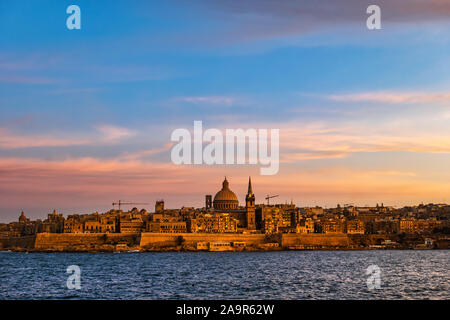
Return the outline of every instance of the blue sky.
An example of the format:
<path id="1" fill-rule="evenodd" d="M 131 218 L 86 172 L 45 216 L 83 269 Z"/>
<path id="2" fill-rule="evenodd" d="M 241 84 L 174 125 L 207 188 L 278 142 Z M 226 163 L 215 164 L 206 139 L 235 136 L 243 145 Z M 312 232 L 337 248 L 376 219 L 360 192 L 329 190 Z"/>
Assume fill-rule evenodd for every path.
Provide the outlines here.
<path id="1" fill-rule="evenodd" d="M 449 165 L 450 71 L 449 3 L 441 0 L 426 5 L 424 1 L 378 1 L 382 14 L 382 29 L 370 31 L 366 27 L 368 1 L 323 1 L 312 4 L 308 1 L 196 1 L 1 1 L 0 6 L 0 169 L 3 173 L 0 212 L 2 219 L 14 218 L 22 208 L 38 217 L 55 207 L 65 213 L 107 209 L 111 201 L 125 197 L 147 202 L 163 196 L 172 208 L 187 205 L 202 206 L 203 193 L 214 193 L 225 174 L 235 177 L 235 189 L 244 192 L 246 176 L 258 174 L 253 168 L 171 168 L 168 147 L 170 134 L 176 127 L 191 128 L 194 120 L 202 120 L 207 127 L 230 128 L 280 128 L 282 167 L 277 177 L 255 177 L 255 193 L 282 193 L 282 201 L 294 199 L 298 205 L 334 205 L 338 202 L 409 204 L 424 201 L 449 201 L 448 173 L 442 171 Z M 71 3 L 81 7 L 81 30 L 68 30 L 66 9 Z M 82 190 L 85 184 L 102 191 L 93 197 L 91 190 Z M 134 170 L 152 174 L 136 177 Z M 60 200 L 54 200 L 55 189 L 61 192 Z M 118 188 L 105 188 L 115 182 Z M 160 186 L 166 178 L 167 188 Z M 350 179 L 349 172 L 357 175 Z"/>

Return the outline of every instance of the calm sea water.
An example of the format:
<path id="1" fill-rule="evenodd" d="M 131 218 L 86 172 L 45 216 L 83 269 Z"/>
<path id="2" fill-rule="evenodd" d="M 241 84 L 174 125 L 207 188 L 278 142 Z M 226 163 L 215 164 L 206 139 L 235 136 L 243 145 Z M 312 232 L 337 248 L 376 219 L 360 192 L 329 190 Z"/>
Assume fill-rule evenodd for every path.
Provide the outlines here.
<path id="1" fill-rule="evenodd" d="M 178 253 L 28 253 L 0 252 L 0 299 L 450 299 L 450 251 L 360 251 L 250 252 L 233 253 L 219 252 Z M 81 269 L 81 290 L 68 290 L 66 284 L 67 276 L 66 269 L 69 265 L 78 265 Z M 369 265 L 378 265 L 381 271 L 381 289 L 368 290 L 366 270 Z"/>

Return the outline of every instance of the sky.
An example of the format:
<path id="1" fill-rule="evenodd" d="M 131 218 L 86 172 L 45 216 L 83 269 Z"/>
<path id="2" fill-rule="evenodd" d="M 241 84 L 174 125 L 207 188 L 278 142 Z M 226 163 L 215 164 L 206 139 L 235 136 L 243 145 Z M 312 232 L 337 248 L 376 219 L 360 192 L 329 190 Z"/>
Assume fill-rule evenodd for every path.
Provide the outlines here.
<path id="1" fill-rule="evenodd" d="M 205 194 L 216 194 L 225 175 L 243 205 L 250 175 L 257 203 L 262 203 L 267 194 L 278 194 L 277 202 L 293 202 L 300 206 L 334 207 L 338 204 L 405 206 L 423 203 L 450 203 L 450 4 L 447 0 L 331 1 L 208 0 L 169 1 L 18 1 L 2 0 L 0 4 L 0 223 L 16 220 L 23 209 L 31 219 L 43 218 L 54 209 L 65 214 L 111 210 L 111 203 L 117 200 L 150 203 L 142 206 L 152 210 L 157 199 L 164 199 L 168 208 L 187 206 L 203 207 Z M 259 165 L 175 165 L 171 160 L 171 133 L 178 128 L 192 129 L 195 120 L 202 120 L 204 128 L 280 129 L 280 169 L 275 176 L 260 175 Z M 368 30 L 366 7 L 375 3 L 381 7 L 381 30 Z M 68 30 L 66 8 L 73 3 L 81 8 L 81 30 Z"/>

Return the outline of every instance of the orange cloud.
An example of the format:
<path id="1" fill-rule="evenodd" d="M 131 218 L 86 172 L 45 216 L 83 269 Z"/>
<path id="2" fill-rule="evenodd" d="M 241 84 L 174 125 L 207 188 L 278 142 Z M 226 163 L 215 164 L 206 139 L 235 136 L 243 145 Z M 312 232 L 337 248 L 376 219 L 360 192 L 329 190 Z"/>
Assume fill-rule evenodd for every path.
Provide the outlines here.
<path id="1" fill-rule="evenodd" d="M 355 124 L 329 125 L 325 123 L 315 123 L 297 127 L 286 126 L 280 129 L 280 142 L 281 148 L 280 155 L 282 162 L 293 162 L 307 159 L 340 158 L 348 156 L 353 153 L 362 152 L 401 151 L 432 153 L 450 153 L 450 134 L 448 130 L 432 129 L 420 131 L 416 128 L 423 128 L 423 121 L 412 122 L 405 125 L 391 123 L 381 123 L 373 126 Z"/>

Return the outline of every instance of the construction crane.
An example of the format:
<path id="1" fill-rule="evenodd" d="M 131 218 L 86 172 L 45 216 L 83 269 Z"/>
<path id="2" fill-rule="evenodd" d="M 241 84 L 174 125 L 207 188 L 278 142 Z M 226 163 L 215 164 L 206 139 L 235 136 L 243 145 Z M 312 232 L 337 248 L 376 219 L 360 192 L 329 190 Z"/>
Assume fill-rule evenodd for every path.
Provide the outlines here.
<path id="1" fill-rule="evenodd" d="M 354 206 L 354 203 L 348 203 L 343 205 L 345 206 L 343 207 L 349 207 Z"/>
<path id="2" fill-rule="evenodd" d="M 120 200 L 118 202 L 114 202 L 112 203 L 113 207 L 117 205 L 118 205 L 118 209 L 120 210 L 122 205 L 147 205 L 150 203 L 140 203 L 128 202 L 124 202 Z"/>
<path id="3" fill-rule="evenodd" d="M 267 205 L 269 205 L 270 204 L 269 199 L 274 198 L 280 196 L 278 195 L 271 195 L 273 196 L 267 195 L 267 197 L 265 198 L 267 201 Z"/>

